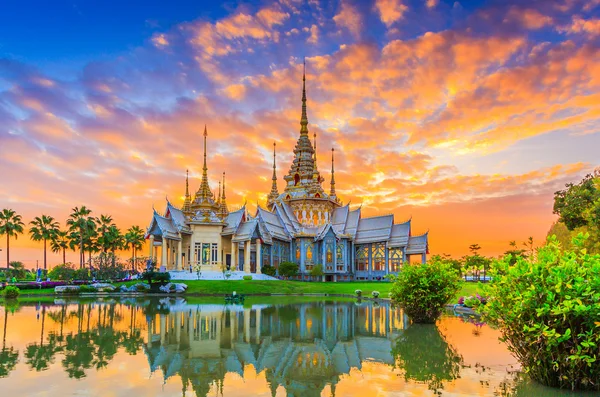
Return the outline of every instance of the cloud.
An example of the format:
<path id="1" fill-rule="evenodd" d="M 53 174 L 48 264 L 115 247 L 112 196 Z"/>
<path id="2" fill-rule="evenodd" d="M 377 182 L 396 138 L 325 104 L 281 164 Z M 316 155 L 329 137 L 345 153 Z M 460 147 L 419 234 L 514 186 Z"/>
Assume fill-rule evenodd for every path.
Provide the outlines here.
<path id="1" fill-rule="evenodd" d="M 559 27 L 558 30 L 569 34 L 586 34 L 592 37 L 600 35 L 600 19 L 594 18 L 584 19 L 580 16 L 574 16 L 570 25 Z"/>
<path id="2" fill-rule="evenodd" d="M 333 18 L 334 22 L 338 27 L 342 27 L 348 29 L 355 37 L 359 37 L 361 33 L 363 23 L 362 21 L 362 17 L 357 8 L 347 1 L 342 1 L 339 11 Z"/>
<path id="3" fill-rule="evenodd" d="M 404 14 L 408 11 L 408 6 L 404 5 L 402 0 L 375 0 L 375 7 L 379 14 L 382 22 L 388 27 L 394 23 L 404 18 Z"/>
<path id="4" fill-rule="evenodd" d="M 434 8 L 439 4 L 439 0 L 426 0 L 426 4 L 427 8 L 431 8 L 430 9 Z"/>

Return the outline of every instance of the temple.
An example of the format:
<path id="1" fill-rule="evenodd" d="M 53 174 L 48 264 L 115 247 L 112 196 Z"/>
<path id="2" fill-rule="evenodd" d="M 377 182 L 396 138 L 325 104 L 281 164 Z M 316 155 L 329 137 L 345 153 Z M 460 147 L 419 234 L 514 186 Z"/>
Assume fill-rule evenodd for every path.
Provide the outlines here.
<path id="1" fill-rule="evenodd" d="M 396 273 L 404 263 L 410 263 L 411 256 L 418 256 L 421 262 L 425 262 L 428 251 L 428 234 L 411 235 L 411 219 L 396 224 L 392 214 L 369 217 L 362 216 L 360 207 L 352 208 L 337 196 L 334 174 L 334 149 L 331 149 L 331 176 L 329 193 L 323 187 L 324 178 L 317 167 L 317 152 L 316 137 L 311 141 L 308 128 L 306 87 L 306 74 L 303 73 L 301 129 L 294 151 L 294 158 L 288 172 L 284 177 L 285 189 L 280 193 L 277 186 L 276 147 L 273 143 L 273 168 L 272 183 L 265 208 L 258 206 L 255 214 L 251 215 L 245 206 L 230 213 L 226 200 L 226 184 L 224 172 L 217 197 L 209 187 L 207 160 L 207 128 L 204 129 L 204 147 L 203 170 L 200 186 L 192 198 L 189 191 L 189 175 L 186 176 L 184 201 L 180 208 L 168 201 L 163 215 L 155 210 L 146 235 L 150 242 L 150 257 L 157 257 L 160 248 L 159 265 L 168 270 L 187 270 L 191 265 L 194 269 L 221 270 L 225 269 L 240 270 L 249 273 L 261 273 L 262 266 L 269 265 L 277 269 L 282 262 L 291 261 L 299 264 L 299 279 L 308 279 L 314 266 L 321 265 L 327 281 L 380 280 L 388 273 Z"/>

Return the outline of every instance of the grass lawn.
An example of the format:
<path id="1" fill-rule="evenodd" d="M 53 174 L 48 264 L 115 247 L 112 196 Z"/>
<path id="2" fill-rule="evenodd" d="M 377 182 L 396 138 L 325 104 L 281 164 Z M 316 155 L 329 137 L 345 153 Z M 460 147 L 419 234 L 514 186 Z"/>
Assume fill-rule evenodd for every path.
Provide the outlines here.
<path id="1" fill-rule="evenodd" d="M 361 289 L 364 297 L 371 297 L 371 291 L 379 291 L 381 297 L 387 298 L 392 286 L 390 282 L 340 282 L 336 283 L 330 282 L 270 281 L 251 281 L 247 280 L 225 281 L 192 280 L 184 282 L 189 286 L 185 295 L 218 294 L 231 294 L 234 290 L 239 294 L 344 294 L 354 295 L 355 289 Z M 448 303 L 456 303 L 458 297 L 473 295 L 484 292 L 482 283 L 462 282 L 460 292 Z M 41 289 L 37 290 L 23 290 L 20 296 L 50 295 L 54 293 L 53 289 Z M 123 283 L 128 285 L 136 282 Z"/>

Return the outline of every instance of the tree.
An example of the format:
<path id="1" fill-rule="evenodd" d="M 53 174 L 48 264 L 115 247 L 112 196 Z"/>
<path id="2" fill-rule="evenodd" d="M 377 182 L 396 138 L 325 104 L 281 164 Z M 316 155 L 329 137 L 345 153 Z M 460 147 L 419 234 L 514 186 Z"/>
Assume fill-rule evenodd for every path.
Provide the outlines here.
<path id="1" fill-rule="evenodd" d="M 62 264 L 66 264 L 66 250 L 70 247 L 69 243 L 70 239 L 67 231 L 57 230 L 57 231 L 51 240 L 51 248 L 52 252 L 62 252 Z"/>
<path id="2" fill-rule="evenodd" d="M 84 264 L 84 233 L 90 225 L 90 220 L 88 216 L 92 211 L 84 206 L 80 207 L 82 208 L 76 207 L 73 208 L 68 220 L 67 219 L 67 224 L 71 233 L 70 237 L 79 239 L 80 251 L 80 268 L 83 268 Z"/>
<path id="3" fill-rule="evenodd" d="M 590 237 L 585 243 L 587 249 L 591 252 L 600 252 L 600 170 L 596 170 L 593 174 L 587 174 L 579 184 L 570 183 L 566 185 L 566 189 L 555 192 L 554 199 L 554 213 L 559 215 L 558 221 L 566 226 L 569 231 L 574 232 L 572 235 L 576 235 L 580 233 L 589 233 Z"/>
<path id="4" fill-rule="evenodd" d="M 509 250 L 505 251 L 504 256 L 511 256 L 509 260 L 511 264 L 515 264 L 517 260 L 517 258 L 525 258 L 525 250 L 517 248 L 517 244 L 515 240 L 509 242 L 509 246 L 511 247 Z"/>
<path id="5" fill-rule="evenodd" d="M 44 215 L 40 217 L 35 217 L 33 221 L 30 222 L 31 227 L 29 232 L 33 241 L 43 241 L 44 245 L 44 270 L 47 270 L 47 241 L 52 240 L 59 230 L 59 225 L 52 216 Z"/>
<path id="6" fill-rule="evenodd" d="M 10 258 L 10 237 L 17 239 L 18 235 L 23 233 L 23 227 L 25 226 L 20 215 L 17 214 L 14 210 L 10 209 L 3 209 L 0 213 L 0 236 L 6 234 L 7 245 L 6 248 L 7 267 L 7 271 L 9 270 Z"/>
<path id="7" fill-rule="evenodd" d="M 124 235 L 121 233 L 119 228 L 115 225 L 111 225 L 108 230 L 106 235 L 107 235 L 110 251 L 111 249 L 113 266 L 115 265 L 116 257 L 115 251 L 124 247 L 125 242 Z"/>
<path id="8" fill-rule="evenodd" d="M 582 181 L 578 184 L 569 183 L 565 185 L 566 189 L 555 192 L 553 213 L 560 215 L 559 221 L 563 222 L 569 230 L 573 230 L 578 227 L 584 226 L 588 226 L 590 220 L 588 216 L 591 209 L 600 198 L 600 191 L 598 187 L 600 176 L 597 172 L 594 175 L 590 174 L 586 175 Z"/>
<path id="9" fill-rule="evenodd" d="M 135 271 L 136 256 L 137 250 L 142 248 L 142 245 L 144 241 L 144 232 L 139 226 L 135 225 L 135 226 L 130 227 L 127 231 L 124 236 L 125 242 L 126 245 L 131 248 L 132 254 L 131 262 L 132 266 L 132 271 Z"/>

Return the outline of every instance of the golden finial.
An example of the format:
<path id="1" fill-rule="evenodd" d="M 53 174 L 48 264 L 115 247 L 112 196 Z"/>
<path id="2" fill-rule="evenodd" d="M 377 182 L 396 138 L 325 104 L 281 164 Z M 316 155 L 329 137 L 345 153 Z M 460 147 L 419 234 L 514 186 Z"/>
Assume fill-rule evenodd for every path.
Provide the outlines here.
<path id="1" fill-rule="evenodd" d="M 336 194 L 335 189 L 334 169 L 334 148 L 331 149 L 332 153 L 331 162 L 332 163 L 331 172 L 331 187 L 330 196 L 335 197 Z"/>
<path id="2" fill-rule="evenodd" d="M 301 123 L 300 121 L 301 127 L 301 134 L 308 134 L 308 127 L 307 129 L 308 121 L 307 116 L 306 93 L 306 89 L 305 85 L 306 77 L 305 78 L 306 72 L 306 63 L 304 58 L 303 76 L 303 80 L 302 101 L 302 108 Z"/>
<path id="3" fill-rule="evenodd" d="M 268 206 L 274 203 L 277 198 L 279 195 L 277 186 L 276 165 L 276 142 L 273 142 L 273 165 L 272 186 L 271 191 L 268 196 L 267 205 Z"/>

